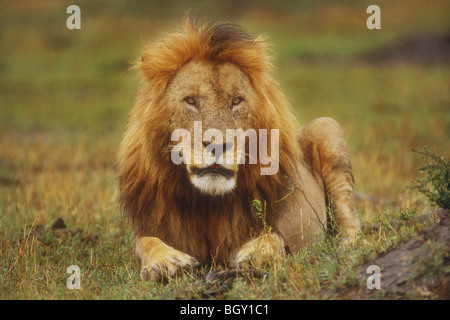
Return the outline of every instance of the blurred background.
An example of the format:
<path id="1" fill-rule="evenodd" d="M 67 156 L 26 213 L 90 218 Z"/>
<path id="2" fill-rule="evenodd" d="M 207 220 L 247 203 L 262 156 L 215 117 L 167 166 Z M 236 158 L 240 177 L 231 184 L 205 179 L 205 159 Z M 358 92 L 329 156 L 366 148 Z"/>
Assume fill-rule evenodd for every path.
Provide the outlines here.
<path id="1" fill-rule="evenodd" d="M 384 199 L 395 208 L 416 205 L 422 200 L 409 195 L 408 185 L 418 174 L 420 159 L 411 153 L 411 149 L 422 149 L 426 144 L 434 152 L 448 157 L 450 148 L 450 73 L 449 66 L 450 18 L 450 2 L 437 0 L 383 1 L 348 0 L 344 1 L 238 0 L 219 1 L 197 0 L 105 1 L 63 1 L 59 0 L 15 1 L 1 0 L 0 5 L 0 187 L 1 219 L 8 225 L 20 225 L 24 216 L 40 217 L 44 220 L 63 215 L 77 222 L 104 217 L 105 210 L 118 216 L 115 204 L 115 157 L 139 81 L 137 74 L 129 69 L 138 57 L 142 41 L 155 39 L 163 32 L 179 30 L 184 12 L 192 8 L 207 22 L 212 19 L 227 19 L 239 24 L 256 36 L 262 33 L 269 37 L 276 60 L 276 77 L 290 99 L 300 124 L 321 116 L 329 116 L 338 120 L 344 129 L 352 155 L 358 196 L 362 199 Z M 367 7 L 376 3 L 381 9 L 381 30 L 370 30 L 366 27 Z M 81 8 L 81 30 L 68 30 L 66 9 L 73 3 Z M 371 201 L 359 204 L 361 213 L 371 214 L 378 211 Z"/>

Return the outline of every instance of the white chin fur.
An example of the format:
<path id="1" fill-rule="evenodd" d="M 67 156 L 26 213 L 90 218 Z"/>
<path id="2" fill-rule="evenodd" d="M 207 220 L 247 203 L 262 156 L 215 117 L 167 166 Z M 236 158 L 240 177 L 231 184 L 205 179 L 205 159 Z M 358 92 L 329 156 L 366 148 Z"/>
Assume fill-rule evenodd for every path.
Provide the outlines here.
<path id="1" fill-rule="evenodd" d="M 192 180 L 192 184 L 202 192 L 209 195 L 216 196 L 225 194 L 231 191 L 235 188 L 236 184 L 234 179 L 228 179 L 220 175 L 214 174 L 206 174 L 201 177 L 195 176 Z"/>

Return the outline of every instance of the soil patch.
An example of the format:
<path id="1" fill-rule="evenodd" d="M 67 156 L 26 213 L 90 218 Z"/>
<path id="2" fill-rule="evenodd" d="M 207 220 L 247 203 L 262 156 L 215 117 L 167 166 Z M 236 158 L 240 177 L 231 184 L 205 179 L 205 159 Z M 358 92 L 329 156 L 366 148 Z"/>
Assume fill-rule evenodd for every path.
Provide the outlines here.
<path id="1" fill-rule="evenodd" d="M 450 299 L 450 288 L 449 284 L 450 274 L 450 210 L 439 209 L 436 213 L 438 218 L 438 222 L 402 244 L 383 254 L 373 261 L 357 267 L 358 281 L 359 285 L 349 288 L 340 288 L 328 293 L 330 299 L 446 299 Z M 367 285 L 368 279 L 373 273 L 367 273 L 367 268 L 372 265 L 379 266 L 381 273 L 380 289 L 369 289 Z"/>
<path id="2" fill-rule="evenodd" d="M 365 62 L 386 63 L 403 63 L 401 62 L 412 63 L 439 64 L 450 64 L 450 32 L 442 34 L 431 33 L 415 35 L 411 35 L 363 55 L 358 59 Z"/>

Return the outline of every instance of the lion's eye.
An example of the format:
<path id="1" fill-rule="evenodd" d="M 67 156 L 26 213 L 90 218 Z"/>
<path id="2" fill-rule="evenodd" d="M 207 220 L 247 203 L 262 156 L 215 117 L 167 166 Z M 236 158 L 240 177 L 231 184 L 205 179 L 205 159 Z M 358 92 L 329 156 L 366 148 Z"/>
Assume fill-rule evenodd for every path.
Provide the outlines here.
<path id="1" fill-rule="evenodd" d="M 232 107 L 237 105 L 241 103 L 243 100 L 244 99 L 240 97 L 236 97 L 232 99 Z"/>
<path id="2" fill-rule="evenodd" d="M 195 105 L 196 103 L 196 102 L 195 98 L 191 97 L 187 97 L 183 100 L 185 101 L 190 105 Z"/>

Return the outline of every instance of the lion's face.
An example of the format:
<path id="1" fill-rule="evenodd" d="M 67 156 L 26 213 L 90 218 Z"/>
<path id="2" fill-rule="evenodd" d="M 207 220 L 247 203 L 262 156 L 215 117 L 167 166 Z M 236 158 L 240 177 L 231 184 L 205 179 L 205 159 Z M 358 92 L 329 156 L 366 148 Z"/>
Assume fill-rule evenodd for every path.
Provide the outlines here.
<path id="1" fill-rule="evenodd" d="M 233 136 L 247 130 L 251 125 L 252 105 L 254 105 L 255 94 L 248 76 L 237 66 L 229 62 L 225 63 L 201 62 L 191 61 L 182 67 L 169 83 L 162 101 L 172 112 L 170 123 L 172 132 L 181 134 L 172 134 L 172 144 L 170 150 L 186 164 L 187 173 L 192 185 L 203 193 L 209 195 L 220 195 L 230 192 L 236 187 L 237 175 L 239 164 L 243 163 L 244 151 L 242 143 L 237 143 L 238 139 Z"/>

